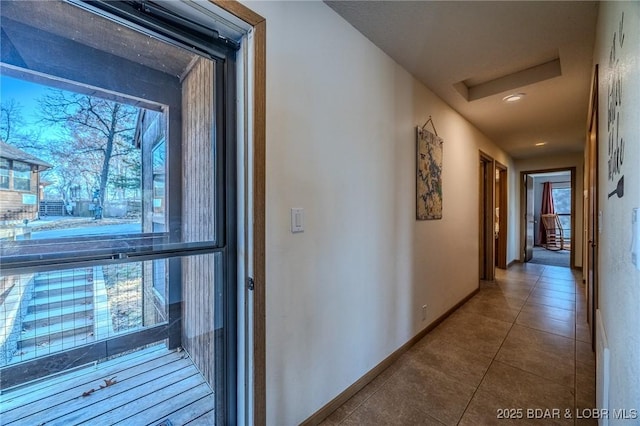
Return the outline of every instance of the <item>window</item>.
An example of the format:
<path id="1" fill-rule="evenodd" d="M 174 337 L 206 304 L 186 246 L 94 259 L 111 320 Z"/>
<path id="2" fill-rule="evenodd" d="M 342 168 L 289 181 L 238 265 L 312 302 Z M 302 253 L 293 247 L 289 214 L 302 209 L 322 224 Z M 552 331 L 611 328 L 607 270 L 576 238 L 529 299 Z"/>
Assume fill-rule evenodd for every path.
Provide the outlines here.
<path id="1" fill-rule="evenodd" d="M 152 158 L 153 188 L 152 192 L 153 200 L 153 232 L 165 232 L 166 192 L 166 144 L 164 139 L 160 140 L 153 149 Z M 166 299 L 167 283 L 168 279 L 167 272 L 167 261 L 163 259 L 153 261 L 153 288 L 162 302 Z"/>
<path id="2" fill-rule="evenodd" d="M 13 176 L 14 190 L 25 191 L 31 191 L 31 168 L 28 164 L 13 160 Z"/>
<path id="3" fill-rule="evenodd" d="M 554 204 L 554 209 L 562 225 L 564 235 L 566 239 L 570 238 L 571 234 L 571 188 L 569 187 L 564 188 L 560 187 L 552 187 L 552 196 Z"/>
<path id="4" fill-rule="evenodd" d="M 154 147 L 152 157 L 153 179 L 153 201 L 154 223 L 160 224 L 164 225 L 164 218 L 166 198 L 165 192 L 166 162 L 166 152 L 165 141 L 163 140 Z"/>
<path id="5" fill-rule="evenodd" d="M 9 189 L 10 185 L 9 182 L 10 178 L 9 174 L 10 166 L 10 161 L 6 159 L 2 158 L 0 158 L 0 188 L 5 189 Z"/>
<path id="6" fill-rule="evenodd" d="M 212 31 L 201 34 L 202 26 L 171 18 L 172 14 L 150 1 L 141 12 L 134 2 L 50 2 L 14 2 L 2 6 L 3 39 L 13 51 L 4 57 L 2 78 L 13 78 L 17 84 L 41 85 L 41 108 L 47 111 L 41 146 L 32 154 L 53 166 L 40 176 L 45 195 L 74 202 L 72 218 L 59 228 L 33 232 L 30 240 L 0 241 L 2 280 L 15 284 L 10 289 L 24 301 L 42 299 L 41 322 L 33 321 L 19 309 L 2 320 L 19 332 L 4 339 L 11 344 L 23 332 L 32 339 L 16 345 L 0 363 L 0 381 L 3 389 L 58 371 L 126 354 L 145 346 L 159 344 L 169 350 L 184 348 L 212 391 L 215 420 L 220 424 L 235 424 L 237 284 L 236 237 L 235 54 L 236 44 Z M 31 171 L 13 164 L 14 189 L 29 189 Z M 94 413 L 79 411 L 88 421 Z M 120 389 L 126 383 L 118 377 Z"/>

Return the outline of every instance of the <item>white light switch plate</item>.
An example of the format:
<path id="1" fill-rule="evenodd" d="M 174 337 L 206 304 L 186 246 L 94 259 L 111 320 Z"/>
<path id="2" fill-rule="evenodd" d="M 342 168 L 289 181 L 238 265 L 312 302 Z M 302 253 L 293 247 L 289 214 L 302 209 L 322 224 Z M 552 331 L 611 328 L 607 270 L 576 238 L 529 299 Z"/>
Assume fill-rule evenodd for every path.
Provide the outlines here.
<path id="1" fill-rule="evenodd" d="M 304 232 L 304 208 L 291 208 L 291 233 L 297 233 Z"/>

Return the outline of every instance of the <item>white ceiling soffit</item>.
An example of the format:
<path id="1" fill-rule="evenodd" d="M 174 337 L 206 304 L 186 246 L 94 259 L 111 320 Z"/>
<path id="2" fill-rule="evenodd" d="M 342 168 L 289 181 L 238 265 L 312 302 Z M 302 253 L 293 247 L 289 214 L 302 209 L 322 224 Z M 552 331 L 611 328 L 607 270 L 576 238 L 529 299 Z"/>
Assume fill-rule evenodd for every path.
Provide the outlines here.
<path id="1" fill-rule="evenodd" d="M 2 25 L 5 54 L 10 55 L 10 48 L 15 49 L 14 57 L 19 59 L 12 64 L 43 73 L 42 64 L 52 64 L 48 51 L 54 52 L 66 43 L 83 45 L 95 50 L 136 62 L 144 66 L 176 77 L 182 73 L 194 57 L 193 53 L 183 49 L 178 49 L 151 37 L 142 37 L 132 29 L 109 20 L 68 3 L 60 1 L 3 1 L 1 11 Z M 64 63 L 65 55 L 59 58 L 61 63 L 52 67 L 62 72 L 67 71 L 71 65 Z M 44 50 L 47 54 L 41 53 L 41 49 L 33 48 L 43 42 L 49 42 L 53 47 Z M 51 72 L 58 77 L 64 77 Z"/>
<path id="2" fill-rule="evenodd" d="M 556 59 L 519 71 L 514 72 L 488 81 L 476 82 L 476 79 L 468 79 L 454 85 L 463 96 L 469 101 L 477 100 L 486 97 L 517 89 L 521 87 L 543 81 L 552 78 L 560 76 L 561 72 L 560 59 Z"/>
<path id="3" fill-rule="evenodd" d="M 532 1 L 495 2 L 361 1 L 325 1 L 330 7 L 516 159 L 545 155 L 583 151 L 591 83 L 593 50 L 597 12 L 597 2 Z M 502 98 L 515 93 L 525 93 L 523 100 L 507 104 Z"/>

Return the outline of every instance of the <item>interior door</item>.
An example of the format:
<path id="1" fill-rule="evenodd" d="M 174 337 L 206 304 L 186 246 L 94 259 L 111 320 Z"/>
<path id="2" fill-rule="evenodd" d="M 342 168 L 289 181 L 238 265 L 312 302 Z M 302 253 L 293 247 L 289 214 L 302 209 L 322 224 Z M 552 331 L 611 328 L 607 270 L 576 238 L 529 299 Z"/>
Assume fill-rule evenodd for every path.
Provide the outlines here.
<path id="1" fill-rule="evenodd" d="M 587 224 L 588 222 L 587 235 L 588 239 L 586 244 L 587 256 L 587 272 L 586 277 L 587 299 L 587 320 L 590 326 L 590 330 L 592 338 L 592 348 L 595 344 L 595 313 L 597 308 L 598 292 L 597 266 L 598 258 L 598 200 L 597 185 L 598 163 L 597 158 L 598 148 L 597 107 L 598 103 L 597 98 L 597 67 L 596 69 L 592 99 L 592 107 L 590 125 L 587 144 L 587 180 L 588 184 L 587 201 L 588 209 Z"/>
<path id="2" fill-rule="evenodd" d="M 495 273 L 495 235 L 494 237 L 495 222 L 494 189 L 495 183 L 494 160 L 489 156 L 481 152 L 480 157 L 479 193 L 480 197 L 479 202 L 479 249 L 480 279 L 490 281 L 494 279 Z"/>
<path id="3" fill-rule="evenodd" d="M 508 194 L 507 189 L 507 168 L 496 161 L 496 179 L 495 207 L 496 215 L 495 220 L 497 225 L 496 228 L 497 233 L 496 246 L 496 257 L 495 261 L 496 267 L 503 269 L 507 269 L 507 218 L 508 202 L 507 198 Z"/>
<path id="4" fill-rule="evenodd" d="M 526 262 L 530 261 L 533 257 L 534 233 L 534 189 L 533 178 L 526 174 L 525 183 L 525 189 L 526 193 L 525 204 L 525 230 L 525 238 L 524 261 Z"/>
<path id="5" fill-rule="evenodd" d="M 486 197 L 485 178 L 487 166 L 481 157 L 479 167 L 479 279 L 485 279 L 486 275 L 486 269 L 485 254 L 486 246 L 485 241 L 486 239 L 484 221 L 485 221 L 484 202 Z"/>

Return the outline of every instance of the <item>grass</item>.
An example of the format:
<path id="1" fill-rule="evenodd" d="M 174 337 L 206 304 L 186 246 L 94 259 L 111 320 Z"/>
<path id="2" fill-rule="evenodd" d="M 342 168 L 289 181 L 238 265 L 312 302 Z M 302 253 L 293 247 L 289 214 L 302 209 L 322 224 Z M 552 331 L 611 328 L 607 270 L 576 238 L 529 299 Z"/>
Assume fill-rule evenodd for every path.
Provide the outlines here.
<path id="1" fill-rule="evenodd" d="M 56 230 L 65 229 L 112 225 L 116 225 L 132 223 L 140 223 L 140 219 L 105 218 L 97 220 L 93 218 L 81 217 L 68 217 L 64 216 L 56 220 L 48 220 L 45 218 L 39 221 L 30 222 L 30 226 L 35 230 L 40 231 Z"/>

